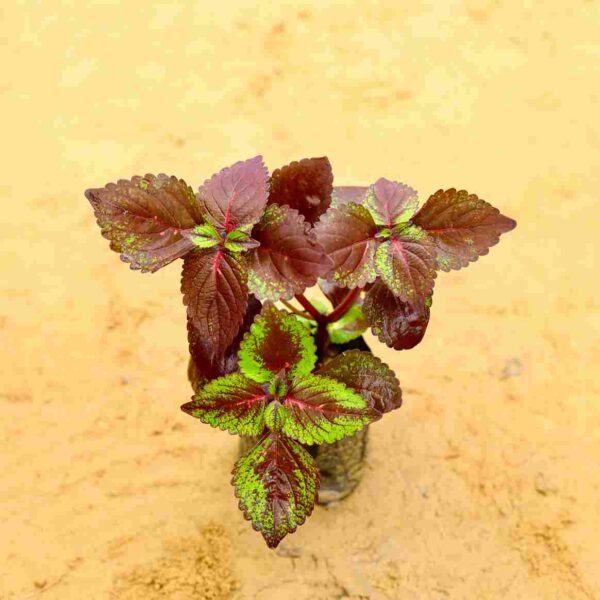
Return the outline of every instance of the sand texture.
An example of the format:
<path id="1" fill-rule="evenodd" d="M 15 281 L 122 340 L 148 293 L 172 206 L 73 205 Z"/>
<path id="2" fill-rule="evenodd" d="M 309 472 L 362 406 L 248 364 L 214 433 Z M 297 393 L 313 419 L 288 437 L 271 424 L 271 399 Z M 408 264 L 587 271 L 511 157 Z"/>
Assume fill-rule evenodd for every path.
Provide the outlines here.
<path id="1" fill-rule="evenodd" d="M 2 162 L 0 260 L 0 599 L 5 600 L 335 600 L 505 600 L 600 600 L 600 385 L 599 378 L 600 56 L 599 1 L 304 2 L 69 2 L 6 1 L 0 10 Z M 518 227 L 469 269 L 438 276 L 430 326 L 424 342 L 411 352 L 395 353 L 368 336 L 376 354 L 395 368 L 404 389 L 405 406 L 373 426 L 364 480 L 356 493 L 340 504 L 319 509 L 273 553 L 240 515 L 229 481 L 238 439 L 199 423 L 178 409 L 189 397 L 184 309 L 179 292 L 180 263 L 149 276 L 130 271 L 101 237 L 82 190 L 136 174 L 164 172 L 182 177 L 195 188 L 220 167 L 262 153 L 271 169 L 306 156 L 329 155 L 338 184 L 369 184 L 381 176 L 401 180 L 419 190 L 422 202 L 438 188 L 457 187 L 476 193 L 518 220 Z"/>

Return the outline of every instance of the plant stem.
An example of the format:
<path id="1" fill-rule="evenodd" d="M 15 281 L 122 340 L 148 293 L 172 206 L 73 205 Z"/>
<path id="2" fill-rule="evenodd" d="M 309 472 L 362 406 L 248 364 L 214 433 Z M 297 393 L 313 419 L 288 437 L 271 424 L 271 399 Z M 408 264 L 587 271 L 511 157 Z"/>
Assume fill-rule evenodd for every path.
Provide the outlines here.
<path id="1" fill-rule="evenodd" d="M 319 323 L 325 319 L 325 315 L 322 315 L 312 303 L 302 294 L 299 294 L 295 296 L 297 300 L 313 319 Z"/>
<path id="2" fill-rule="evenodd" d="M 330 343 L 329 332 L 327 326 L 327 321 L 322 319 L 323 320 L 318 321 L 317 330 L 315 336 L 315 341 L 317 352 L 317 360 L 319 365 L 323 364 Z"/>
<path id="3" fill-rule="evenodd" d="M 281 300 L 282 304 L 292 312 L 292 313 L 305 318 L 311 318 L 311 316 L 306 312 L 301 311 L 295 307 L 289 302 L 285 300 Z"/>
<path id="4" fill-rule="evenodd" d="M 335 308 L 327 317 L 327 322 L 331 323 L 336 321 L 343 317 L 350 309 L 354 304 L 358 298 L 362 290 L 361 288 L 354 288 L 348 292 L 348 293 Z"/>

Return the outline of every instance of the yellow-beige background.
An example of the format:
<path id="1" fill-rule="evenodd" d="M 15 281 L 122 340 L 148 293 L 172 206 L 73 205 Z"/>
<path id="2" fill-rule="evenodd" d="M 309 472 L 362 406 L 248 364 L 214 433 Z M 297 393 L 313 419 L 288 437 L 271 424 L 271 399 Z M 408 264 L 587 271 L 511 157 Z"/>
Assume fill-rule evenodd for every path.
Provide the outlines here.
<path id="1" fill-rule="evenodd" d="M 1 392 L 0 598 L 5 599 L 335 599 L 600 599 L 600 427 L 598 315 L 600 8 L 598 1 L 302 2 L 43 2 L 10 0 L 2 5 L 0 111 L 2 125 L 0 354 Z M 320 509 L 273 553 L 238 512 L 229 482 L 237 439 L 191 420 L 178 409 L 187 399 L 185 322 L 176 264 L 152 276 L 129 271 L 100 235 L 82 190 L 135 174 L 163 171 L 186 179 L 194 188 L 217 169 L 261 152 L 272 169 L 305 156 L 329 155 L 338 184 L 367 184 L 382 176 L 408 182 L 425 198 L 439 187 L 465 187 L 517 219 L 519 227 L 468 270 L 439 276 L 426 340 L 412 352 L 393 353 L 369 337 L 376 353 L 394 367 L 405 390 L 405 406 L 373 427 L 367 468 L 361 489 L 339 506 Z"/>

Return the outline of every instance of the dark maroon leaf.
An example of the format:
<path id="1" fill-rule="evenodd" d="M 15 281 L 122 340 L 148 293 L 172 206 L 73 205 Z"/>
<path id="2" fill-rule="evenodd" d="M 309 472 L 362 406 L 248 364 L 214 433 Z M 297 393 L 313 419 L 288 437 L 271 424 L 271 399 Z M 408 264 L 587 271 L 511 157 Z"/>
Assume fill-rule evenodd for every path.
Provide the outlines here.
<path id="1" fill-rule="evenodd" d="M 157 176 L 149 174 L 144 177 L 135 176 L 130 180 L 121 180 L 116 183 L 109 183 L 103 188 L 89 189 L 84 193 L 92 206 L 103 236 L 110 241 L 111 249 L 120 253 L 123 261 L 130 263 L 132 269 L 138 269 L 144 272 L 153 272 L 182 256 L 194 248 L 194 243 L 184 233 L 203 221 L 199 205 L 190 187 L 182 180 L 162 174 Z"/>
<path id="2" fill-rule="evenodd" d="M 258 298 L 276 301 L 280 299 L 289 299 L 315 284 L 318 277 L 324 275 L 332 266 L 331 260 L 325 255 L 322 247 L 316 243 L 314 236 L 304 218 L 297 210 L 275 204 L 271 204 L 266 210 L 261 220 L 252 232 L 252 236 L 261 246 L 251 251 L 248 256 L 248 268 L 249 288 Z"/>
<path id="3" fill-rule="evenodd" d="M 207 180 L 199 190 L 198 197 L 207 221 L 227 232 L 240 228 L 252 226 L 259 220 L 266 204 L 268 195 L 268 172 L 260 156 L 237 163 L 220 171 Z"/>
<path id="4" fill-rule="evenodd" d="M 359 394 L 367 401 L 368 405 L 380 413 L 384 413 L 400 407 L 402 403 L 402 394 L 398 380 L 391 369 L 378 358 L 369 352 L 363 352 L 359 350 L 350 350 L 341 354 L 324 364 L 316 374 L 332 378 L 342 383 Z"/>
<path id="5" fill-rule="evenodd" d="M 465 267 L 479 257 L 488 253 L 490 247 L 498 243 L 500 235 L 513 229 L 517 225 L 514 220 L 504 216 L 495 207 L 464 190 L 453 189 L 439 190 L 429 198 L 425 204 L 412 219 L 414 223 L 426 231 L 435 242 L 437 247 L 437 260 L 438 268 L 445 271 Z"/>
<path id="6" fill-rule="evenodd" d="M 333 177 L 331 165 L 327 157 L 304 159 L 290 164 L 274 171 L 271 177 L 269 200 L 269 204 L 276 203 L 280 205 L 287 205 L 299 211 L 312 226 L 328 208 L 331 200 Z"/>
<path id="7" fill-rule="evenodd" d="M 400 223 L 405 222 L 415 213 L 418 207 L 418 196 L 415 190 L 404 184 L 388 180 L 384 178 L 380 178 L 376 183 L 369 188 L 365 198 L 364 205 L 368 208 L 377 224 L 390 228 Z"/>
<path id="8" fill-rule="evenodd" d="M 219 247 L 193 251 L 184 258 L 181 286 L 184 303 L 187 307 L 188 315 L 199 332 L 206 340 L 208 354 L 212 357 L 223 353 L 233 340 L 238 332 L 246 310 L 248 292 L 245 273 L 240 256 L 231 254 Z"/>
<path id="9" fill-rule="evenodd" d="M 317 238 L 327 254 L 333 260 L 334 266 L 326 278 L 339 285 L 350 288 L 361 287 L 374 280 L 377 274 L 375 268 L 375 259 L 376 241 L 374 237 L 377 232 L 377 228 L 368 210 L 364 207 L 357 204 L 349 204 L 338 207 L 331 207 L 320 220 L 315 227 Z"/>
<path id="10" fill-rule="evenodd" d="M 420 306 L 415 306 L 402 300 L 394 295 L 383 282 L 377 281 L 367 293 L 363 303 L 363 312 L 370 324 L 373 332 L 380 340 L 388 346 L 397 350 L 403 350 L 413 348 L 423 339 L 430 318 L 430 299 Z"/>
<path id="11" fill-rule="evenodd" d="M 212 355 L 212 344 L 194 325 L 192 319 L 188 316 L 187 320 L 188 340 L 190 355 L 188 367 L 188 378 L 195 392 L 199 392 L 204 385 L 215 378 L 232 373 L 238 369 L 238 360 L 237 355 L 241 341 L 244 335 L 250 328 L 255 318 L 261 311 L 262 305 L 253 295 L 249 295 L 248 303 L 243 322 L 234 340 L 223 354 Z"/>
<path id="12" fill-rule="evenodd" d="M 376 261 L 378 274 L 390 290 L 402 300 L 417 306 L 423 304 L 431 292 L 436 275 L 435 248 L 431 240 L 424 231 L 416 226 L 407 224 L 395 228 L 392 238 L 383 242 L 378 246 Z"/>
<path id="13" fill-rule="evenodd" d="M 319 473 L 313 458 L 300 444 L 276 432 L 272 432 L 264 437 L 261 441 L 238 460 L 233 470 L 232 482 L 239 505 L 246 519 L 251 521 L 254 529 L 262 534 L 269 548 L 275 548 L 286 535 L 295 531 L 312 512 L 317 496 L 319 485 Z"/>

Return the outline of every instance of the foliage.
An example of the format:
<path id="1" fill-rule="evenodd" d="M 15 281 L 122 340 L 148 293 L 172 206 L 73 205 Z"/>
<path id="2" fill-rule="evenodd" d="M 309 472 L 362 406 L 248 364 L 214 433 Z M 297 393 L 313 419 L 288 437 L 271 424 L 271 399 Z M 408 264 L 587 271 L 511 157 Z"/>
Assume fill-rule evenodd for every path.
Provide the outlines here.
<path id="1" fill-rule="evenodd" d="M 166 174 L 138 176 L 86 191 L 102 234 L 132 269 L 152 273 L 182 258 L 181 290 L 186 308 L 190 359 L 188 374 L 195 395 L 181 409 L 205 423 L 241 436 L 255 436 L 258 441 L 234 466 L 232 483 L 242 511 L 271 548 L 302 524 L 311 513 L 318 496 L 319 471 L 308 449 L 313 445 L 336 443 L 402 405 L 402 391 L 394 373 L 370 352 L 344 350 L 344 345 L 361 336 L 368 327 L 383 343 L 399 351 L 420 344 L 428 327 L 436 272 L 460 269 L 488 253 L 501 234 L 513 229 L 517 223 L 475 195 L 454 188 L 436 191 L 419 210 L 417 191 L 404 184 L 382 178 L 369 187 L 334 187 L 331 166 L 327 157 L 304 159 L 275 170 L 270 177 L 260 155 L 223 169 L 205 181 L 196 193 L 182 180 Z M 333 308 L 304 296 L 304 291 L 318 284 Z M 274 306 L 281 300 L 287 311 Z M 302 308 L 289 304 L 295 298 Z"/>

